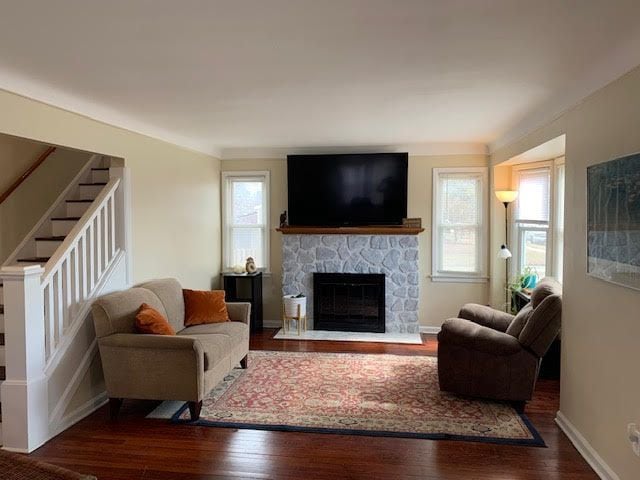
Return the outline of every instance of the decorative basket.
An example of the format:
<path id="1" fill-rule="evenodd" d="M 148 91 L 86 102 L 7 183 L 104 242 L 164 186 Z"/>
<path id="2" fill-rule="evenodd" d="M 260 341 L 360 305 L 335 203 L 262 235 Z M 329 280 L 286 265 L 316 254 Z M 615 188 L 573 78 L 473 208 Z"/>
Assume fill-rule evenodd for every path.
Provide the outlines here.
<path id="1" fill-rule="evenodd" d="M 285 317 L 295 318 L 302 317 L 306 317 L 306 297 L 297 297 L 293 295 L 287 295 L 283 297 L 284 313 Z"/>

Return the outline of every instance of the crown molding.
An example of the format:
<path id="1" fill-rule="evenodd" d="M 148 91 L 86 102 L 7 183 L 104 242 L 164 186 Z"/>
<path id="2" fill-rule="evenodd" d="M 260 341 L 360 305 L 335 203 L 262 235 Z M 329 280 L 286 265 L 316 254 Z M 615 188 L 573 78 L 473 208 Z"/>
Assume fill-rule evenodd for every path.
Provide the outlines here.
<path id="1" fill-rule="evenodd" d="M 523 138 L 527 135 L 558 119 L 578 105 L 588 97 L 636 68 L 640 65 L 640 31 L 602 60 L 596 64 L 582 76 L 574 81 L 566 90 L 554 95 L 514 125 L 504 134 L 489 144 L 489 154 L 492 154 L 501 148 L 509 145 Z"/>
<path id="2" fill-rule="evenodd" d="M 46 105 L 66 111 L 104 124 L 171 144 L 192 151 L 220 158 L 221 152 L 217 147 L 185 137 L 141 121 L 132 116 L 102 104 L 94 102 L 46 85 L 30 78 L 2 68 L 0 72 L 0 89 Z"/>
<path id="3" fill-rule="evenodd" d="M 383 145 L 337 146 L 315 147 L 302 147 L 298 146 L 284 147 L 225 148 L 221 152 L 221 159 L 226 160 L 255 159 L 285 159 L 287 155 L 298 154 L 334 154 L 357 153 L 384 153 L 407 152 L 412 156 L 481 155 L 488 155 L 487 145 L 480 143 L 424 143 L 422 144 Z"/>

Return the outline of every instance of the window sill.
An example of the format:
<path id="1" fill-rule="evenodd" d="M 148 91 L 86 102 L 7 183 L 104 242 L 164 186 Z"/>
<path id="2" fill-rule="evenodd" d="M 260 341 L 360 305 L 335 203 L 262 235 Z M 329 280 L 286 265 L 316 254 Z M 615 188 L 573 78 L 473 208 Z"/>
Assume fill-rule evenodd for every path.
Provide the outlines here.
<path id="1" fill-rule="evenodd" d="M 441 283 L 486 283 L 489 281 L 489 277 L 483 277 L 485 276 L 477 277 L 470 277 L 472 276 L 464 277 L 460 276 L 440 275 L 430 275 L 431 281 Z"/>

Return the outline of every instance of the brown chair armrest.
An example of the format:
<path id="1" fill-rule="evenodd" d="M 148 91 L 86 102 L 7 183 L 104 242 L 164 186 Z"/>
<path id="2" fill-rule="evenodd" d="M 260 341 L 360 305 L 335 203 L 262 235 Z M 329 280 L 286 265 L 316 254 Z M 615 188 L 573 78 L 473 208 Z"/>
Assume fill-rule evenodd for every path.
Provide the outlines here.
<path id="1" fill-rule="evenodd" d="M 230 302 L 226 304 L 229 317 L 231 321 L 235 321 L 242 322 L 248 325 L 250 322 L 251 304 L 247 302 Z"/>
<path id="2" fill-rule="evenodd" d="M 465 319 L 475 323 L 501 332 L 505 332 L 513 320 L 514 316 L 505 312 L 500 311 L 487 306 L 476 304 L 465 304 L 459 312 L 459 318 Z"/>
<path id="3" fill-rule="evenodd" d="M 465 319 L 453 318 L 445 321 L 438 336 L 439 343 L 445 343 L 452 344 L 469 349 L 499 356 L 510 355 L 517 353 L 522 350 L 520 343 L 515 337 L 478 324 Z"/>

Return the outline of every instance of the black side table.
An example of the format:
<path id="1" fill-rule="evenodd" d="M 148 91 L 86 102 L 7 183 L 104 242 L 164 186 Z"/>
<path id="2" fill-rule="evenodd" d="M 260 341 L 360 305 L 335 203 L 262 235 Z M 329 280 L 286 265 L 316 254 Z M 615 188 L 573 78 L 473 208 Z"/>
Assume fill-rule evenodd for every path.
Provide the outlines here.
<path id="1" fill-rule="evenodd" d="M 262 330 L 263 326 L 263 311 L 262 288 L 262 272 L 257 272 L 252 274 L 247 273 L 243 274 L 225 273 L 222 274 L 223 280 L 223 287 L 226 293 L 226 302 L 247 302 L 251 303 L 250 328 L 252 332 Z"/>

